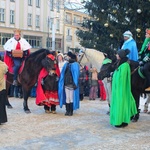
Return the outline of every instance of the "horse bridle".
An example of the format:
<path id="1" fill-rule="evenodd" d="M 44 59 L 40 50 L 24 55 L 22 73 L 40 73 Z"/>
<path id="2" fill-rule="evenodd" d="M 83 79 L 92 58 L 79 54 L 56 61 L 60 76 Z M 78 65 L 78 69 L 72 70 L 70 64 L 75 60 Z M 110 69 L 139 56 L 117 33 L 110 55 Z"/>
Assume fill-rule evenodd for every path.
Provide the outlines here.
<path id="1" fill-rule="evenodd" d="M 138 70 L 140 66 L 136 67 L 131 73 L 131 75 L 135 73 L 135 71 L 137 71 Z M 130 66 L 130 60 L 127 61 Z"/>

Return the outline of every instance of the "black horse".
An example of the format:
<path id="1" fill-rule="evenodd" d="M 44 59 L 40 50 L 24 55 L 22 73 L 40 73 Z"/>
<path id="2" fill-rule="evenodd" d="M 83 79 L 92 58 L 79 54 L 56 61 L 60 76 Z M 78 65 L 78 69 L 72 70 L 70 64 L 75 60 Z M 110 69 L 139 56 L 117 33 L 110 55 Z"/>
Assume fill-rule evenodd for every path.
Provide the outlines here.
<path id="1" fill-rule="evenodd" d="M 40 71 L 43 67 L 46 68 L 47 72 L 55 68 L 54 67 L 55 61 L 48 58 L 47 56 L 48 54 L 52 54 L 55 55 L 55 52 L 52 52 L 46 49 L 41 49 L 34 52 L 26 58 L 24 65 L 24 67 L 22 71 L 18 76 L 18 82 L 21 84 L 22 88 L 24 101 L 23 104 L 24 110 L 26 113 L 30 113 L 30 109 L 28 107 L 28 96 L 29 98 L 31 88 L 34 86 L 37 81 Z M 7 92 L 9 88 L 13 81 L 13 74 L 10 74 L 8 71 L 7 75 L 6 86 Z M 6 105 L 10 108 L 12 107 L 7 98 L 7 102 Z"/>
<path id="2" fill-rule="evenodd" d="M 130 64 L 131 72 L 131 90 L 134 98 L 136 102 L 136 106 L 137 110 L 138 113 L 134 116 L 133 115 L 132 121 L 135 122 L 139 119 L 139 115 L 140 111 L 139 109 L 140 95 L 144 92 L 146 85 L 146 80 L 143 75 L 143 71 L 142 68 L 139 67 L 139 63 L 135 61 L 130 60 L 130 61 L 127 62 Z M 110 63 L 102 65 L 102 66 L 98 75 L 98 77 L 101 81 L 102 80 L 106 77 L 110 77 L 111 72 L 115 72 L 114 71 L 116 68 L 116 62 L 112 62 L 114 63 Z"/>

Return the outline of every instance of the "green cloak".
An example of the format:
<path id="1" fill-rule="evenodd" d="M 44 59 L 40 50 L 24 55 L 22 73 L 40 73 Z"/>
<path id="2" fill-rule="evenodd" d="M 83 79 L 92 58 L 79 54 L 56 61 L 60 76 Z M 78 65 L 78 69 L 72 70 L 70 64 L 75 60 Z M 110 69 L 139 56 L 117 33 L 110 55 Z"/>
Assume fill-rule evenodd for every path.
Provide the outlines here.
<path id="1" fill-rule="evenodd" d="M 126 62 L 122 64 L 118 67 L 118 68 L 114 73 L 112 83 L 112 92 L 110 112 L 110 124 L 113 125 L 120 125 L 123 123 L 128 123 L 130 122 L 130 118 L 137 113 L 137 111 L 135 101 L 131 92 L 131 73 L 129 64 Z"/>

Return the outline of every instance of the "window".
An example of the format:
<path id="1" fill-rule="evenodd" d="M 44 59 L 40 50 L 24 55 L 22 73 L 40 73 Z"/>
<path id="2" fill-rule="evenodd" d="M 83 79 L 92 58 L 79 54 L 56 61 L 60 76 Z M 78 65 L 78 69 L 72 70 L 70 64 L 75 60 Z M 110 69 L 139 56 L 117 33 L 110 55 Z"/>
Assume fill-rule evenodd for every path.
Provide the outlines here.
<path id="1" fill-rule="evenodd" d="M 3 46 L 7 41 L 9 39 L 14 36 L 13 35 L 13 34 L 0 33 L 0 46 Z"/>
<path id="2" fill-rule="evenodd" d="M 56 21 L 56 30 L 60 30 L 60 20 L 58 18 Z"/>
<path id="3" fill-rule="evenodd" d="M 54 0 L 50 0 L 50 10 L 52 10 L 53 12 L 54 8 Z"/>
<path id="4" fill-rule="evenodd" d="M 62 48 L 61 45 L 61 39 L 57 39 L 56 37 L 55 42 L 55 47 L 58 51 L 59 50 Z M 52 49 L 52 38 L 48 38 L 47 36 L 47 41 L 46 45 L 48 49 Z"/>
<path id="5" fill-rule="evenodd" d="M 80 23 L 80 16 L 74 16 L 74 23 L 76 24 Z"/>
<path id="6" fill-rule="evenodd" d="M 54 19 L 52 18 L 50 18 L 49 27 L 51 30 L 54 22 Z"/>
<path id="7" fill-rule="evenodd" d="M 70 36 L 70 29 L 67 29 L 67 35 Z"/>
<path id="8" fill-rule="evenodd" d="M 36 23 L 35 21 L 36 27 L 40 27 L 40 16 L 38 15 L 36 15 Z"/>
<path id="9" fill-rule="evenodd" d="M 28 0 L 28 5 L 31 6 L 32 6 L 32 0 Z"/>
<path id="10" fill-rule="evenodd" d="M 29 36 L 25 35 L 24 37 L 30 44 L 33 48 L 41 48 L 42 47 L 42 43 L 41 45 L 42 41 L 42 37 L 33 36 Z"/>
<path id="11" fill-rule="evenodd" d="M 56 44 L 55 48 L 56 46 L 56 49 L 59 49 L 57 50 L 61 49 L 61 39 L 56 39 L 55 46 Z"/>
<path id="12" fill-rule="evenodd" d="M 74 17 L 74 23 L 78 22 L 77 21 L 77 19 L 75 15 Z"/>
<path id="13" fill-rule="evenodd" d="M 48 37 L 47 36 L 46 47 L 49 48 L 47 49 L 52 48 L 52 38 Z"/>
<path id="14" fill-rule="evenodd" d="M 71 14 L 66 13 L 66 17 L 65 15 L 66 19 L 66 23 L 68 24 L 72 24 L 71 15 Z"/>
<path id="15" fill-rule="evenodd" d="M 5 10 L 1 8 L 0 9 L 0 22 L 4 22 L 5 18 L 5 13 L 4 15 L 5 11 Z"/>
<path id="16" fill-rule="evenodd" d="M 57 0 L 56 4 L 56 8 L 57 12 L 60 12 L 60 0 Z"/>
<path id="17" fill-rule="evenodd" d="M 15 19 L 15 14 L 14 10 L 10 10 L 10 24 L 14 24 L 15 22 L 14 17 Z"/>
<path id="18" fill-rule="evenodd" d="M 70 46 L 68 46 L 66 48 L 68 52 L 70 50 Z"/>
<path id="19" fill-rule="evenodd" d="M 32 24 L 32 14 L 29 14 L 28 12 L 28 26 L 31 26 Z"/>
<path id="20" fill-rule="evenodd" d="M 36 7 L 40 7 L 40 0 L 36 0 Z"/>
<path id="21" fill-rule="evenodd" d="M 15 2 L 15 0 L 10 0 L 11 2 Z"/>

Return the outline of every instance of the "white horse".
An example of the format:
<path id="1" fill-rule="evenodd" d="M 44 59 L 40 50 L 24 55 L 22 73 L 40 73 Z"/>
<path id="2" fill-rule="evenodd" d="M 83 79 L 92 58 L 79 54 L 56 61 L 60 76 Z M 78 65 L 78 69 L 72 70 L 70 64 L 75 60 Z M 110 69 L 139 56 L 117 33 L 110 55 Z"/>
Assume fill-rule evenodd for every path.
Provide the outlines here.
<path id="1" fill-rule="evenodd" d="M 90 49 L 86 48 L 84 51 L 83 49 L 81 53 L 80 51 L 78 58 L 78 62 L 83 66 L 85 66 L 85 65 L 89 67 L 94 67 L 99 71 L 102 65 L 102 63 L 104 59 L 105 58 L 103 53 L 99 51 L 94 49 Z"/>

